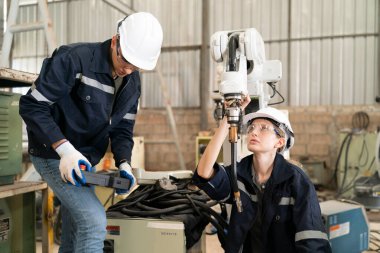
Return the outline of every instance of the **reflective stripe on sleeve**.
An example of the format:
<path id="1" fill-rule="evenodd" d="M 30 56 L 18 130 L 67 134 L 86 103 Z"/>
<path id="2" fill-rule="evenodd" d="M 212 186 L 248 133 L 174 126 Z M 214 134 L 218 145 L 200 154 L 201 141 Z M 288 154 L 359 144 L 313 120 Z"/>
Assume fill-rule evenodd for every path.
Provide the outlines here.
<path id="1" fill-rule="evenodd" d="M 124 119 L 131 120 L 135 120 L 136 116 L 136 114 L 127 113 L 123 118 Z"/>
<path id="2" fill-rule="evenodd" d="M 81 81 L 82 83 L 90 86 L 101 90 L 105 92 L 110 94 L 114 94 L 114 87 L 109 86 L 101 83 L 94 79 L 84 76 L 80 73 L 77 73 L 76 76 L 77 79 L 81 79 Z"/>
<path id="3" fill-rule="evenodd" d="M 294 205 L 295 201 L 293 197 L 282 197 L 279 203 L 279 205 Z"/>
<path id="4" fill-rule="evenodd" d="M 327 234 L 320 231 L 312 230 L 304 230 L 306 231 L 297 232 L 295 235 L 295 242 L 306 239 L 321 239 L 328 240 L 328 238 Z"/>
<path id="5" fill-rule="evenodd" d="M 238 186 L 239 190 L 243 191 L 244 193 L 248 195 L 251 200 L 251 201 L 256 202 L 258 201 L 257 195 L 251 194 L 247 191 L 245 186 L 243 182 L 242 184 L 242 182 L 238 180 Z"/>
<path id="6" fill-rule="evenodd" d="M 220 201 L 220 202 L 224 202 L 228 200 L 230 197 L 230 193 L 229 193 L 226 198 L 225 198 L 221 200 Z"/>
<path id="7" fill-rule="evenodd" d="M 223 202 L 224 202 L 228 200 L 230 197 L 230 193 L 227 195 L 228 196 L 223 199 L 218 201 Z M 212 188 L 216 189 L 214 185 L 209 181 L 208 183 Z"/>
<path id="8" fill-rule="evenodd" d="M 213 188 L 216 189 L 214 185 L 210 182 L 207 183 Z"/>
<path id="9" fill-rule="evenodd" d="M 50 105 L 54 104 L 55 103 L 51 101 L 41 94 L 36 88 L 34 90 L 32 87 L 33 91 L 32 90 L 31 94 L 37 101 L 42 102 L 46 102 Z"/>

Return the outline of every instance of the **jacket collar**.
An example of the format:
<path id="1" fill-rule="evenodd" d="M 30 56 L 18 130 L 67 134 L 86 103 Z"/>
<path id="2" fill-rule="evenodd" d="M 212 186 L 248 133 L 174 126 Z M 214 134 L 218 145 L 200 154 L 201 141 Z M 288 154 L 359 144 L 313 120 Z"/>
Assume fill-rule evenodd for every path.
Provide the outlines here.
<path id="1" fill-rule="evenodd" d="M 288 163 L 285 159 L 281 154 L 277 153 L 275 158 L 273 171 L 271 176 L 274 184 L 279 184 L 289 179 L 292 175 L 292 171 Z"/>
<path id="2" fill-rule="evenodd" d="M 252 173 L 251 171 L 253 159 L 253 155 L 252 154 L 243 158 L 238 165 L 239 170 L 238 168 L 237 172 L 238 176 L 239 176 L 248 182 L 250 182 L 252 179 Z"/>
<path id="3" fill-rule="evenodd" d="M 110 63 L 111 63 L 111 57 L 110 53 L 111 43 L 111 39 L 109 39 L 100 44 L 100 46 L 96 47 L 94 51 L 93 57 L 91 60 L 91 64 L 90 68 L 93 72 L 110 74 L 111 76 L 111 71 L 112 67 Z"/>
<path id="4" fill-rule="evenodd" d="M 292 173 L 291 172 L 290 167 L 284 158 L 281 154 L 277 153 L 275 159 L 274 163 L 274 167 L 271 175 L 270 178 L 273 184 L 279 184 L 287 180 L 291 177 Z M 239 165 L 238 175 L 243 178 L 249 182 L 250 181 L 252 177 L 252 173 L 251 171 L 253 159 L 253 154 L 250 155 L 245 157 L 244 157 L 241 161 Z"/>

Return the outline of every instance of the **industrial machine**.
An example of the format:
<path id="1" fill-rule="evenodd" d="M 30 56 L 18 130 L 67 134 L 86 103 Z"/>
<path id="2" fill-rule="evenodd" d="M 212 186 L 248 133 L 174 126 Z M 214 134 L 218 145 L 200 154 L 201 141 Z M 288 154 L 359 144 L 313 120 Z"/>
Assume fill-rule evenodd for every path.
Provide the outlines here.
<path id="1" fill-rule="evenodd" d="M 196 190 L 192 190 L 186 187 L 193 175 L 192 171 L 170 171 L 152 172 L 134 168 L 133 173 L 135 176 L 139 187 L 124 200 L 119 202 L 112 206 L 107 210 L 107 234 L 104 251 L 106 253 L 121 253 L 127 251 L 133 253 L 143 253 L 148 252 L 159 253 L 163 252 L 168 253 L 205 252 L 205 243 L 202 232 L 208 221 L 192 211 L 193 207 L 188 201 L 191 200 L 198 211 L 203 213 L 208 207 L 209 198 L 205 195 Z M 187 239 L 186 235 L 192 237 Z M 188 244 L 191 240 L 192 244 Z"/>
<path id="2" fill-rule="evenodd" d="M 371 177 L 377 170 L 375 162 L 375 150 L 377 135 L 375 132 L 369 132 L 365 130 L 362 130 L 358 132 L 349 131 L 351 132 L 340 132 L 339 137 L 340 146 L 337 159 L 335 166 L 337 184 L 338 188 L 337 191 L 339 196 L 345 198 L 352 198 L 354 194 L 354 184 L 360 177 Z"/>
<path id="3" fill-rule="evenodd" d="M 150 252 L 155 253 L 159 253 L 163 252 L 168 253 L 186 253 L 185 232 L 185 228 L 183 222 L 154 219 L 140 218 L 125 218 L 121 219 L 117 218 L 107 218 L 107 239 L 105 242 L 105 253 L 120 253 L 124 252 L 139 253 Z"/>
<path id="4" fill-rule="evenodd" d="M 6 197 L 0 199 L 0 252 L 26 252 L 35 247 L 35 197 L 34 192 L 24 194 Z M 5 187 L 14 183 L 15 176 L 22 171 L 22 122 L 18 113 L 19 109 L 19 103 L 20 95 L 7 92 L 0 92 L 0 186 Z"/>
<path id="5" fill-rule="evenodd" d="M 18 94 L 6 92 L 0 92 L 0 185 L 13 184 L 15 175 L 21 172 L 22 156 L 22 122 L 18 112 L 19 108 L 19 103 L 20 95 Z"/>
<path id="6" fill-rule="evenodd" d="M 36 221 L 35 192 L 29 192 L 20 194 L 0 199 L 0 252 L 8 253 L 17 252 L 35 252 L 35 231 Z"/>
<path id="7" fill-rule="evenodd" d="M 380 209 L 380 131 L 378 131 L 377 136 L 375 150 L 375 165 L 377 170 L 372 176 L 366 177 L 361 177 L 355 181 L 354 186 L 354 196 L 353 200 L 362 204 L 369 209 Z"/>
<path id="8" fill-rule="evenodd" d="M 243 30 L 223 31 L 214 33 L 211 38 L 211 54 L 213 59 L 218 63 L 222 64 L 222 68 L 220 68 L 221 74 L 218 93 L 214 93 L 212 97 L 217 104 L 219 120 L 221 120 L 224 115 L 221 105 L 221 101 L 232 102 L 241 100 L 241 96 L 248 93 L 251 97 L 252 101 L 248 108 L 249 112 L 254 111 L 267 106 L 271 97 L 268 88 L 272 85 L 280 80 L 282 76 L 282 68 L 280 60 L 266 60 L 264 44 L 263 40 L 259 32 L 253 28 Z M 224 109 L 232 118 L 233 111 L 237 117 L 236 102 L 234 106 L 230 106 Z"/>
<path id="9" fill-rule="evenodd" d="M 322 202 L 320 204 L 323 219 L 324 219 L 326 229 L 332 250 L 333 253 L 359 253 L 368 249 L 370 237 L 369 224 L 364 208 L 360 205 L 334 200 Z"/>
<path id="10" fill-rule="evenodd" d="M 231 165 L 234 177 L 232 181 L 232 188 L 236 205 L 239 212 L 243 212 L 236 177 L 236 168 L 238 152 L 238 142 L 244 113 L 241 108 L 241 102 L 247 94 L 252 98 L 250 105 L 246 109 L 246 113 L 255 111 L 259 109 L 267 106 L 270 99 L 267 82 L 272 88 L 274 83 L 280 80 L 282 75 L 282 69 L 281 62 L 277 60 L 270 61 L 266 61 L 265 54 L 264 43 L 260 34 L 253 28 L 230 31 L 222 31 L 214 33 L 211 38 L 211 51 L 212 57 L 216 62 L 224 64 L 223 65 L 219 90 L 221 97 L 213 95 L 217 106 L 215 114 L 217 120 L 221 120 L 225 114 L 229 127 L 229 138 L 230 148 L 223 147 L 224 152 L 230 149 Z M 228 157 L 223 154 L 224 158 Z"/>

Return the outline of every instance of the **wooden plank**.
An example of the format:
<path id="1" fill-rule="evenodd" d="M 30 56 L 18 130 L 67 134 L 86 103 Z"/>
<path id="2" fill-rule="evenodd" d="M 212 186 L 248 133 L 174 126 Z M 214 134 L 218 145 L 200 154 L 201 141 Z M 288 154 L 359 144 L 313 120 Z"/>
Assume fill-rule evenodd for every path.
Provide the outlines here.
<path id="1" fill-rule="evenodd" d="M 0 186 L 0 198 L 4 198 L 16 195 L 34 191 L 42 190 L 47 188 L 47 183 L 45 182 L 15 182 L 14 184 L 8 185 Z"/>
<path id="2" fill-rule="evenodd" d="M 5 68 L 0 68 L 0 87 L 24 87 L 31 86 L 37 77 L 37 75 L 35 74 L 30 73 L 11 69 Z"/>

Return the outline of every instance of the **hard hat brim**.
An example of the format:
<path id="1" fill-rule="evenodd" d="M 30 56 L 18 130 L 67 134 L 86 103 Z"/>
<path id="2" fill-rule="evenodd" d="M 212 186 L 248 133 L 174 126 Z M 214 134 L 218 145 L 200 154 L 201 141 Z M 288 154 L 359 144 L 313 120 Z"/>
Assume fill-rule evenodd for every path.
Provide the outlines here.
<path id="1" fill-rule="evenodd" d="M 269 118 L 275 121 L 276 122 L 278 122 L 277 119 L 276 119 L 272 116 L 268 114 L 264 113 L 253 112 L 255 113 L 250 113 L 246 115 L 244 115 L 243 120 L 243 124 L 247 124 L 252 120 L 258 118 Z"/>
<path id="2" fill-rule="evenodd" d="M 154 69 L 157 63 L 158 58 L 158 56 L 156 61 L 151 61 L 149 62 L 141 60 L 131 54 L 128 54 L 128 50 L 125 45 L 127 43 L 125 42 L 124 41 L 124 36 L 120 36 L 120 45 L 122 54 L 125 59 L 130 63 L 140 69 L 146 70 L 149 71 Z"/>
<path id="3" fill-rule="evenodd" d="M 265 113 L 257 112 L 253 112 L 255 113 L 250 113 L 246 115 L 244 115 L 243 120 L 243 124 L 247 124 L 251 122 L 253 119 L 260 118 L 267 118 L 272 120 L 280 124 L 283 122 L 279 122 L 277 118 L 272 116 L 272 115 Z M 290 135 L 294 136 L 293 130 L 292 130 L 291 126 L 287 126 Z"/>

